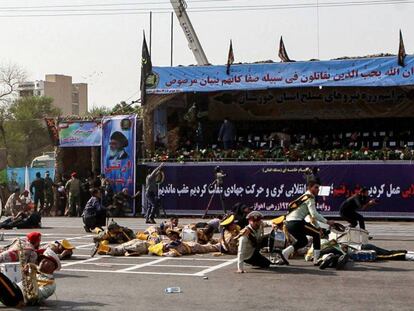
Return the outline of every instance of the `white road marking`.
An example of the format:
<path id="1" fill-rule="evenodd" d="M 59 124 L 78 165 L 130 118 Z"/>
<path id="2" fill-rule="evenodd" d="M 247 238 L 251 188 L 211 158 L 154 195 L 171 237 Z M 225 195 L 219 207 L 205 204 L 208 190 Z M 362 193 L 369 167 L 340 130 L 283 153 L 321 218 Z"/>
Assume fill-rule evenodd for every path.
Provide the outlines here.
<path id="1" fill-rule="evenodd" d="M 80 249 L 90 247 L 96 244 L 94 243 L 88 243 L 90 244 L 85 244 L 77 246 L 76 245 L 76 249 Z"/>
<path id="2" fill-rule="evenodd" d="M 178 268 L 208 268 L 212 266 L 195 265 L 194 266 L 192 265 L 171 265 L 165 264 L 167 265 L 160 265 L 156 264 L 151 266 L 158 267 L 169 267 L 173 268 L 171 267 Z"/>
<path id="3" fill-rule="evenodd" d="M 135 274 L 152 275 L 156 275 L 177 276 L 188 276 L 195 277 L 195 276 L 199 277 L 199 276 L 195 274 L 183 273 L 179 273 L 159 272 L 155 272 L 135 271 L 129 271 L 103 270 L 83 269 L 63 269 L 60 271 L 77 272 L 85 272 L 104 273 L 108 273 L 129 274 Z"/>
<path id="4" fill-rule="evenodd" d="M 195 274 L 198 276 L 204 276 L 206 274 L 222 268 L 231 264 L 235 263 L 237 260 L 237 258 L 235 258 L 226 262 L 224 262 L 218 265 L 208 268 L 197 273 Z"/>
<path id="5" fill-rule="evenodd" d="M 62 267 L 66 267 L 75 265 L 89 262 L 96 261 L 100 259 L 99 257 L 94 257 L 89 259 L 76 261 L 63 264 L 62 263 Z"/>
<path id="6" fill-rule="evenodd" d="M 165 257 L 140 264 L 134 265 L 127 263 L 114 263 L 108 262 L 102 263 L 96 262 L 103 258 L 124 258 L 147 259 L 147 260 L 153 258 L 148 256 L 138 257 L 125 257 L 101 256 L 84 260 L 80 260 L 64 264 L 62 271 L 74 272 L 109 273 L 132 274 L 157 275 L 184 276 L 200 277 L 236 262 L 237 258 L 229 260 L 220 259 L 221 263 L 213 266 L 195 265 L 165 264 L 159 264 L 163 262 L 174 260 L 184 262 L 182 261 L 187 261 L 191 258 L 173 258 Z M 172 268 L 192 268 L 196 269 L 205 268 L 202 271 L 194 273 L 164 272 L 160 272 L 154 271 L 155 272 L 143 271 L 133 271 L 147 267 Z M 85 269 L 68 268 L 66 267 L 78 265 L 78 264 L 91 265 L 106 267 L 117 266 L 128 266 L 127 268 L 115 270 Z M 195 259 L 201 261 L 204 259 Z"/>
<path id="7" fill-rule="evenodd" d="M 207 258 L 193 258 L 173 257 L 169 257 L 170 260 L 185 261 L 197 261 L 218 262 L 227 262 L 232 259 L 227 259 L 219 258 L 221 259 Z M 138 259 L 150 259 L 159 258 L 155 256 L 117 256 L 103 255 L 99 255 L 99 256 L 95 258 L 114 258 L 124 260 L 126 260 L 131 259 L 129 260 Z M 75 253 L 74 257 L 81 257 L 88 258 L 91 256 L 89 255 L 81 254 L 77 254 Z"/>
<path id="8" fill-rule="evenodd" d="M 158 263 L 168 260 L 170 259 L 165 257 L 157 260 L 151 261 L 146 263 L 135 265 L 134 266 L 119 270 L 116 271 L 121 272 L 127 272 L 133 270 L 139 269 L 144 267 L 151 266 Z"/>
<path id="9" fill-rule="evenodd" d="M 126 266 L 131 267 L 131 264 L 125 263 L 110 263 L 104 262 L 106 263 L 92 262 L 83 262 L 80 264 L 85 265 L 104 266 L 109 266 L 107 267 L 114 266 Z M 157 264 L 153 264 L 150 266 L 157 267 L 161 267 L 180 268 L 208 268 L 212 266 L 194 265 L 196 266 L 188 265 L 167 265 L 169 264 L 161 265 Z"/>

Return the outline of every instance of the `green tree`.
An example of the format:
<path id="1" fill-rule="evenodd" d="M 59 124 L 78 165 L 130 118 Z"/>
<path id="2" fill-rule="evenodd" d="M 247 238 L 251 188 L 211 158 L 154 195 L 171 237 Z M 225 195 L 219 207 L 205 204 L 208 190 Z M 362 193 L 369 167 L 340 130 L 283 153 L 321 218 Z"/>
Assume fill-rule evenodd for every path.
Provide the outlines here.
<path id="1" fill-rule="evenodd" d="M 11 63 L 7 64 L 0 64 L 0 147 L 5 147 L 7 152 L 7 140 L 4 126 L 7 119 L 9 119 L 9 111 L 8 113 L 9 106 L 16 94 L 17 89 L 20 83 L 24 81 L 26 77 L 26 73 L 22 68 L 15 64 Z"/>
<path id="2" fill-rule="evenodd" d="M 94 106 L 87 112 L 86 116 L 97 118 L 109 115 L 111 114 L 111 109 L 105 106 Z"/>
<path id="3" fill-rule="evenodd" d="M 30 164 L 31 160 L 35 157 L 46 151 L 52 151 L 53 149 L 45 123 L 44 117 L 56 117 L 60 114 L 60 110 L 52 105 L 53 99 L 49 97 L 24 97 L 12 103 L 8 110 L 10 117 L 4 125 L 7 140 L 8 162 L 9 166 L 22 166 Z"/>
<path id="4" fill-rule="evenodd" d="M 142 115 L 142 107 L 138 105 L 132 105 L 135 103 L 128 104 L 124 101 L 119 102 L 121 103 L 116 104 L 112 110 L 112 115 L 121 115 L 126 114 L 124 115 L 133 114 L 137 114 L 140 118 Z"/>

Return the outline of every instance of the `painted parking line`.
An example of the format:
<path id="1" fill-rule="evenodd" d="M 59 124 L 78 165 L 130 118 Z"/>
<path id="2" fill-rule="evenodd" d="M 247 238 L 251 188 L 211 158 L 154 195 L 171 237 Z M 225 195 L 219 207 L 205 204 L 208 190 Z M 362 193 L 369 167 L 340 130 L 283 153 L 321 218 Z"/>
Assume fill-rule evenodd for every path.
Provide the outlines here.
<path id="1" fill-rule="evenodd" d="M 77 246 L 76 245 L 76 249 L 79 249 L 90 248 L 90 247 L 95 245 L 95 243 L 87 243 L 89 244 L 84 244 Z"/>
<path id="2" fill-rule="evenodd" d="M 196 274 L 184 273 L 162 272 L 156 272 L 136 271 L 125 271 L 105 270 L 84 269 L 63 269 L 60 271 L 76 272 L 97 273 L 105 273 L 126 274 L 133 274 L 154 275 L 175 276 L 181 276 L 200 277 Z"/>
<path id="3" fill-rule="evenodd" d="M 150 266 L 157 267 L 161 267 L 178 268 L 208 268 L 212 266 L 195 265 L 183 265 L 165 264 L 157 265 L 159 264 L 155 264 Z"/>
<path id="4" fill-rule="evenodd" d="M 139 269 L 145 267 L 151 266 L 158 263 L 168 260 L 170 259 L 165 257 L 163 258 L 159 258 L 161 259 L 151 261 L 146 263 L 135 265 L 134 266 L 119 270 L 116 271 L 118 272 L 126 272 Z"/>
<path id="5" fill-rule="evenodd" d="M 197 264 L 191 265 L 189 261 L 192 258 L 177 258 L 165 257 L 157 259 L 149 256 L 135 257 L 125 257 L 101 256 L 92 258 L 74 261 L 74 262 L 65 263 L 62 270 L 67 272 L 90 273 L 108 273 L 131 274 L 158 275 L 181 276 L 202 277 L 207 274 L 232 264 L 236 262 L 237 258 L 226 260 L 222 259 L 218 260 L 211 260 L 208 262 L 219 262 L 218 264 L 211 266 Z M 164 269 L 167 268 L 174 269 L 172 268 L 185 269 L 204 269 L 200 271 L 193 273 L 170 272 L 156 271 L 140 271 L 148 267 Z M 124 258 L 129 258 L 151 260 L 140 264 L 138 264 L 124 262 L 101 262 L 99 261 L 104 258 L 111 258 L 114 260 Z M 75 265 L 110 267 L 125 267 L 121 269 L 109 270 L 99 269 L 78 268 Z M 194 263 L 205 260 L 203 259 L 195 259 Z"/>
<path id="6" fill-rule="evenodd" d="M 62 264 L 62 267 L 66 267 L 75 265 L 89 262 L 96 261 L 100 259 L 99 257 L 94 257 L 89 259 L 76 261 Z"/>
<path id="7" fill-rule="evenodd" d="M 235 258 L 226 262 L 224 262 L 218 265 L 210 267 L 195 274 L 198 276 L 204 276 L 209 273 L 225 267 L 229 265 L 234 264 L 237 260 L 237 258 Z"/>

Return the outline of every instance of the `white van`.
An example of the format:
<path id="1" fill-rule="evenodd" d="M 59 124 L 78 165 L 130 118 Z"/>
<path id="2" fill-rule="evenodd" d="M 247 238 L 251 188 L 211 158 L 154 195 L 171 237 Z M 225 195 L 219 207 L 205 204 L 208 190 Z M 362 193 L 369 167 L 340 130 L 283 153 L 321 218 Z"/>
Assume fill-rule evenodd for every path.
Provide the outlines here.
<path id="1" fill-rule="evenodd" d="M 55 153 L 53 152 L 46 152 L 41 156 L 39 156 L 33 159 L 31 165 L 32 168 L 50 168 L 55 167 Z"/>

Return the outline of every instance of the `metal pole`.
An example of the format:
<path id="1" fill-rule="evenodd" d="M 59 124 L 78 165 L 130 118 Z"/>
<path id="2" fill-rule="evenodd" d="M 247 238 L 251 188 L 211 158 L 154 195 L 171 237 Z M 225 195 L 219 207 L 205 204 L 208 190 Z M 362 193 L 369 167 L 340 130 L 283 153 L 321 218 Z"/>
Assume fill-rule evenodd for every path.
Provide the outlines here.
<path id="1" fill-rule="evenodd" d="M 150 32 L 149 45 L 150 55 L 152 55 L 152 11 L 150 11 Z"/>
<path id="2" fill-rule="evenodd" d="M 319 7 L 319 0 L 316 1 L 317 17 L 317 50 L 318 60 L 320 60 L 320 24 Z"/>
<path id="3" fill-rule="evenodd" d="M 170 65 L 172 68 L 173 64 L 173 48 L 174 40 L 173 31 L 173 27 L 174 23 L 173 22 L 174 18 L 174 14 L 175 13 L 171 12 L 171 24 L 170 28 L 171 26 L 170 33 L 171 43 L 170 52 L 171 50 L 170 59 Z"/>

